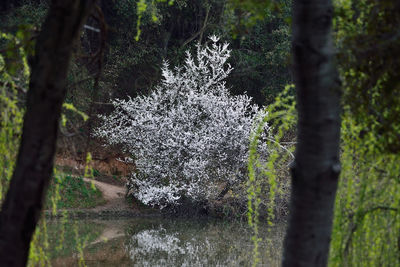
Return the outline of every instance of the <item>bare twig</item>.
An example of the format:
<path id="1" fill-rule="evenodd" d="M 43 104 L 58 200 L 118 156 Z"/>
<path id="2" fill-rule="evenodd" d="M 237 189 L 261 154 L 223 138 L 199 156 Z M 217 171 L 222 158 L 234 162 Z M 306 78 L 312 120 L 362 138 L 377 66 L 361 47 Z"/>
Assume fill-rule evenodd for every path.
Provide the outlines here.
<path id="1" fill-rule="evenodd" d="M 189 43 L 195 39 L 196 37 L 200 35 L 199 42 L 200 43 L 201 43 L 203 34 L 207 26 L 209 14 L 210 8 L 208 5 L 206 12 L 206 14 L 203 25 L 200 29 L 199 31 L 198 31 L 192 36 L 184 42 L 181 46 L 181 48 L 183 48 Z"/>

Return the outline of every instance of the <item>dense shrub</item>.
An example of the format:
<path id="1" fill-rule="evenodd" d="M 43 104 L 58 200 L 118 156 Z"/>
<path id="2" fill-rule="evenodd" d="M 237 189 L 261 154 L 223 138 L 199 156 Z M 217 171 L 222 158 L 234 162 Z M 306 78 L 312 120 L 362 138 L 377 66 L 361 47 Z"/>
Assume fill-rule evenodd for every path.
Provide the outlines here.
<path id="1" fill-rule="evenodd" d="M 263 115 L 257 106 L 251 103 L 251 98 L 245 95 L 235 96 L 230 95 L 224 81 L 232 69 L 226 62 L 230 55 L 228 44 L 218 44 L 218 37 L 212 36 L 210 45 L 202 47 L 198 44 L 195 59 L 188 51 L 184 67 L 177 67 L 173 72 L 166 62 L 162 69 L 163 80 L 150 95 L 127 100 L 113 100 L 115 109 L 110 115 L 101 117 L 105 123 L 94 132 L 96 136 L 104 137 L 109 144 L 122 144 L 127 151 L 135 156 L 138 173 L 133 175 L 129 183 L 135 196 L 144 203 L 162 207 L 166 205 L 179 202 L 182 197 L 195 201 L 215 199 L 222 196 L 220 192 L 241 184 L 246 179 L 249 138 L 254 119 Z M 268 149 L 263 145 L 260 149 L 265 155 Z M 265 125 L 265 134 L 270 130 Z"/>

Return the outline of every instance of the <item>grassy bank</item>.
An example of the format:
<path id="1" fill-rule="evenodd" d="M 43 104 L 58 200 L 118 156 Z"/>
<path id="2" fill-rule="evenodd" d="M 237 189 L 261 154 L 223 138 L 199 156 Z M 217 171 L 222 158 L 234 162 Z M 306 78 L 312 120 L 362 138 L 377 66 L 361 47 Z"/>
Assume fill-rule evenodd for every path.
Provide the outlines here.
<path id="1" fill-rule="evenodd" d="M 52 181 L 50 187 L 48 191 L 46 205 L 46 209 L 51 209 L 55 207 L 57 209 L 82 208 L 92 208 L 104 204 L 105 202 L 101 192 L 93 185 L 84 181 L 82 177 L 76 177 L 69 175 L 57 175 Z"/>

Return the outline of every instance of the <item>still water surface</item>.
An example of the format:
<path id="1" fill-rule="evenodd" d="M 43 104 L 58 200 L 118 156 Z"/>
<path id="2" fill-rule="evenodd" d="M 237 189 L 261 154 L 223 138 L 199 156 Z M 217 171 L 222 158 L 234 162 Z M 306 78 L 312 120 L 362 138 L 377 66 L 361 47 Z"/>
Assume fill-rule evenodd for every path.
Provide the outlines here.
<path id="1" fill-rule="evenodd" d="M 172 219 L 154 218 L 124 220 L 84 220 L 70 221 L 62 227 L 61 221 L 54 221 L 49 224 L 49 231 L 52 266 L 79 266 L 79 259 L 84 259 L 86 266 L 250 266 L 253 258 L 253 243 L 251 239 L 252 233 L 246 223 L 229 222 L 218 220 L 188 219 Z M 259 261 L 258 266 L 279 266 L 280 256 L 284 231 L 284 226 L 275 226 L 268 231 L 266 226 L 260 225 L 261 230 L 259 246 Z M 59 237 L 61 232 L 65 232 L 65 238 L 62 246 Z M 81 251 L 76 244 L 77 239 L 81 245 Z"/>

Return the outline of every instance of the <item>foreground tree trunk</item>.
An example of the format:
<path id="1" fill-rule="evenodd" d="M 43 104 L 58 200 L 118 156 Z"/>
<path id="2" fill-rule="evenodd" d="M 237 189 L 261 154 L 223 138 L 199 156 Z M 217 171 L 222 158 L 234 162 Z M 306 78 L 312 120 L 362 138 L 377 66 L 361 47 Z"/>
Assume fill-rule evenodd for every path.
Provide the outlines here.
<path id="1" fill-rule="evenodd" d="M 23 132 L 16 165 L 10 185 L 0 216 L 0 266 L 26 266 L 30 242 L 42 209 L 44 196 L 51 177 L 61 109 L 66 90 L 66 77 L 73 44 L 76 39 L 85 20 L 94 4 L 94 0 L 54 0 L 52 4 L 45 22 L 42 27 L 42 31 L 37 40 L 35 54 L 31 62 L 31 73 L 29 89 L 27 97 L 27 109 L 24 119 Z"/>
<path id="2" fill-rule="evenodd" d="M 337 72 L 333 63 L 334 51 L 331 36 L 331 24 L 333 12 L 331 0 L 294 0 L 293 5 L 293 39 L 294 75 L 297 94 L 298 116 L 298 143 L 294 163 L 292 167 L 292 191 L 289 224 L 284 245 L 283 266 L 327 266 L 333 215 L 333 209 L 340 170 L 339 153 L 340 129 L 340 85 Z"/>

